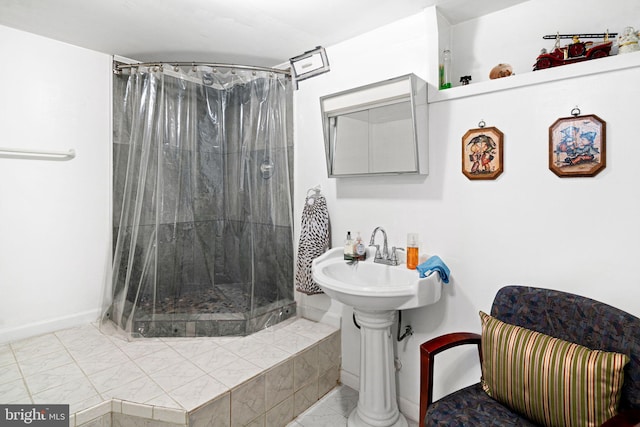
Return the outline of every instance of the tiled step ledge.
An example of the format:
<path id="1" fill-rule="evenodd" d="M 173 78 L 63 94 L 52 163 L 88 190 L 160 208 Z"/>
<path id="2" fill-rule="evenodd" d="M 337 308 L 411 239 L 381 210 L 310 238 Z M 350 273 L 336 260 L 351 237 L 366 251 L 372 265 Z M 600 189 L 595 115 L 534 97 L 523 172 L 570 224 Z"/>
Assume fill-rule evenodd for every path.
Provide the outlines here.
<path id="1" fill-rule="evenodd" d="M 194 427 L 215 425 L 225 426 L 246 425 L 285 425 L 311 406 L 339 383 L 340 362 L 340 331 L 336 330 L 325 338 L 226 392 L 214 396 L 206 403 L 189 411 L 115 399 L 105 401 L 93 407 L 72 414 L 70 418 L 70 427 L 145 426 L 152 419 L 154 427 Z"/>

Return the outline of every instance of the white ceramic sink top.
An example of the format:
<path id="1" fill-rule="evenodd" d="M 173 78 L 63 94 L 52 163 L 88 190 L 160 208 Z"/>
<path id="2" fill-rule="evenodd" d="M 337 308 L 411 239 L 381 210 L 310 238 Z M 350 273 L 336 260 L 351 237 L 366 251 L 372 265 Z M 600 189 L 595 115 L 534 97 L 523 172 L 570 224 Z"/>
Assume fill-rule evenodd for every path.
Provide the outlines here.
<path id="1" fill-rule="evenodd" d="M 437 302 L 441 295 L 442 281 L 437 273 L 433 273 L 424 278 L 420 278 L 418 271 L 407 269 L 404 263 L 397 266 L 390 266 L 373 262 L 373 252 L 369 252 L 366 260 L 349 265 L 343 258 L 343 248 L 334 248 L 314 260 L 312 264 L 312 277 L 327 295 L 344 304 L 363 310 L 394 310 L 415 308 L 425 306 Z"/>

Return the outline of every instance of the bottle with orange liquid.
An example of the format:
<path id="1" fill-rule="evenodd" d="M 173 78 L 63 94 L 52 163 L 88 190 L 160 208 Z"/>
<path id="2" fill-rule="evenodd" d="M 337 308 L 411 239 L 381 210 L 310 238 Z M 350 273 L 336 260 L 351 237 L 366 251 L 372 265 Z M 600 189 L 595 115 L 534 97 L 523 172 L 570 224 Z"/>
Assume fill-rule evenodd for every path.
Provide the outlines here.
<path id="1" fill-rule="evenodd" d="M 407 236 L 406 259 L 406 264 L 408 269 L 416 269 L 418 264 L 419 254 L 419 235 L 416 233 L 409 233 Z"/>

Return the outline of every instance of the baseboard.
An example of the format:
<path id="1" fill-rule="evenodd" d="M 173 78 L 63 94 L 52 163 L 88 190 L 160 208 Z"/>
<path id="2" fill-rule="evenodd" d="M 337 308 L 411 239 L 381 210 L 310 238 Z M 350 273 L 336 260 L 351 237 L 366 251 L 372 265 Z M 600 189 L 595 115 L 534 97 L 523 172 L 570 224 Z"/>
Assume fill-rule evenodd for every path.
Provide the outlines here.
<path id="1" fill-rule="evenodd" d="M 343 369 L 341 369 L 340 376 L 341 374 L 340 379 L 341 383 L 357 391 L 359 391 L 359 376 L 353 374 Z"/>
<path id="2" fill-rule="evenodd" d="M 298 313 L 304 318 L 333 326 L 337 328 L 341 328 L 341 317 L 339 314 L 326 311 L 327 310 L 319 309 L 312 307 L 298 304 L 297 309 Z"/>
<path id="3" fill-rule="evenodd" d="M 91 323 L 99 319 L 101 310 L 95 309 L 71 315 L 28 324 L 6 329 L 0 329 L 0 344 L 16 341 L 64 329 Z"/>
<path id="4" fill-rule="evenodd" d="M 412 421 L 417 422 L 419 415 L 419 405 L 404 398 L 400 396 L 398 398 L 398 406 L 401 413 L 408 419 Z"/>

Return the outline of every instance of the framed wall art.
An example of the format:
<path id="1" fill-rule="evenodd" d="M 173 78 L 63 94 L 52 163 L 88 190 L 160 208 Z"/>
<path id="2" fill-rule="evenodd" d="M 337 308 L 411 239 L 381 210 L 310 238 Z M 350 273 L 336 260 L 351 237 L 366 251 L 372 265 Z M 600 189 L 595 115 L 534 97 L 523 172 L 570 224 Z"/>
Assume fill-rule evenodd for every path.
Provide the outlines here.
<path id="1" fill-rule="evenodd" d="M 596 175 L 606 167 L 606 122 L 595 115 L 580 115 L 580 110 L 576 107 L 571 111 L 572 117 L 559 118 L 549 127 L 549 169 L 559 177 L 592 177 Z"/>
<path id="2" fill-rule="evenodd" d="M 469 180 L 492 180 L 497 178 L 503 171 L 503 133 L 498 129 L 494 127 L 484 127 L 484 122 L 480 121 L 479 128 L 468 130 L 462 138 L 462 172 Z"/>

